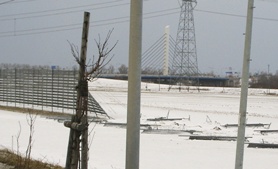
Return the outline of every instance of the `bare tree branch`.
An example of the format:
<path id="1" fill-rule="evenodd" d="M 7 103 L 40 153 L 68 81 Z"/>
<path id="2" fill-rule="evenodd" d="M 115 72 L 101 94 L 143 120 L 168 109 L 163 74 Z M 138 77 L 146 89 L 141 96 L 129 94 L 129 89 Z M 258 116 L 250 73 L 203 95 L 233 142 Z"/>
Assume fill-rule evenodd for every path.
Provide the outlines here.
<path id="1" fill-rule="evenodd" d="M 25 163 L 27 164 L 24 164 L 28 167 L 29 167 L 31 155 L 31 153 L 33 145 L 34 128 L 34 124 L 36 120 L 37 114 L 34 115 L 30 113 L 30 110 L 28 113 L 28 118 L 26 117 L 27 124 L 29 125 L 29 138 L 27 147 L 26 152 L 26 159 Z"/>
<path id="2" fill-rule="evenodd" d="M 101 70 L 111 61 L 114 56 L 114 55 L 109 58 L 109 55 L 113 49 L 114 49 L 118 42 L 118 40 L 109 50 L 108 43 L 108 42 L 110 38 L 113 31 L 113 29 L 109 31 L 103 43 L 101 41 L 100 34 L 98 37 L 98 42 L 95 38 L 95 42 L 98 50 L 98 57 L 96 61 L 91 64 L 93 65 L 86 66 L 90 69 L 88 70 L 87 71 L 86 76 L 88 80 L 91 80 L 96 78 L 101 74 Z"/>
<path id="3" fill-rule="evenodd" d="M 110 38 L 113 31 L 113 29 L 109 31 L 103 43 L 101 40 L 101 38 L 99 34 L 98 36 L 98 40 L 95 39 L 95 43 L 97 47 L 98 52 L 98 56 L 93 56 L 92 59 L 91 64 L 87 64 L 86 67 L 87 68 L 85 76 L 88 81 L 90 81 L 98 77 L 101 73 L 103 68 L 113 59 L 114 55 L 113 54 L 110 58 L 109 56 L 112 51 L 116 46 L 118 42 L 118 40 L 111 48 L 107 47 L 110 45 L 108 43 Z M 81 64 L 79 56 L 79 50 L 77 46 L 72 43 L 71 43 L 68 41 L 69 44 L 71 49 L 71 52 L 76 61 L 79 65 Z"/>
<path id="4" fill-rule="evenodd" d="M 76 44 L 70 43 L 68 40 L 69 46 L 70 44 L 71 52 L 72 54 L 75 59 L 75 60 L 80 66 L 80 60 L 79 55 L 80 57 L 78 46 L 74 45 Z"/>

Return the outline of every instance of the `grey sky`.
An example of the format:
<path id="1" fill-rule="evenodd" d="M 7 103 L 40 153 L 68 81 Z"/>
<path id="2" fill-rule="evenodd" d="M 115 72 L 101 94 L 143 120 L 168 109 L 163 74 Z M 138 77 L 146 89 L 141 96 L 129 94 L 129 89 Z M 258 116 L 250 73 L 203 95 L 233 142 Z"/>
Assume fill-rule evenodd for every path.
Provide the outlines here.
<path id="1" fill-rule="evenodd" d="M 88 57 L 92 56 L 96 50 L 94 40 L 98 38 L 98 33 L 104 39 L 108 31 L 114 28 L 109 44 L 113 45 L 118 40 L 118 44 L 113 52 L 115 56 L 111 63 L 116 67 L 122 64 L 128 65 L 129 15 L 130 0 L 96 0 L 92 1 L 86 0 L 79 1 L 73 0 L 16 0 L 12 2 L 0 5 L 0 47 L 1 53 L 0 57 L 1 63 L 14 63 L 46 65 L 58 65 L 64 67 L 72 67 L 75 63 L 70 51 L 68 40 L 80 47 L 83 16 L 83 12 L 87 11 L 91 12 L 91 22 L 88 53 Z M 194 12 L 196 40 L 197 46 L 198 64 L 201 72 L 208 72 L 212 71 L 218 74 L 223 75 L 227 71 L 241 72 L 244 44 L 245 18 L 247 11 L 247 0 L 199 0 Z M 251 56 L 252 60 L 250 70 L 252 73 L 266 71 L 269 63 L 270 67 L 270 71 L 274 73 L 278 70 L 278 1 L 274 0 L 255 0 L 255 5 L 253 29 L 252 50 Z M 170 24 L 170 33 L 172 37 L 176 37 L 177 28 L 179 17 L 179 5 L 178 0 L 144 0 L 144 7 L 143 36 L 143 51 L 145 50 L 163 35 L 165 26 Z M 0 4 L 7 1 L 8 0 L 0 0 Z"/>

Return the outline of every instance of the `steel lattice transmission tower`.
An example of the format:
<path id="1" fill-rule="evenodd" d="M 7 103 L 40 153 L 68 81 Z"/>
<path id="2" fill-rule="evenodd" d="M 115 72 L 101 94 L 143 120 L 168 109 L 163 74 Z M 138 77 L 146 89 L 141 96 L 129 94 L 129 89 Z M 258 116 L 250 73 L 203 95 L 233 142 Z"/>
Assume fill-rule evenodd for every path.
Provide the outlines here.
<path id="1" fill-rule="evenodd" d="M 172 67 L 175 73 L 175 74 L 179 75 L 180 79 L 178 79 L 179 83 L 185 77 L 191 78 L 189 77 L 198 77 L 198 70 L 197 55 L 196 48 L 195 31 L 194 20 L 193 11 L 198 1 L 194 0 L 182 0 L 180 16 L 177 34 L 176 39 L 175 50 L 175 54 L 173 59 L 173 63 Z"/>

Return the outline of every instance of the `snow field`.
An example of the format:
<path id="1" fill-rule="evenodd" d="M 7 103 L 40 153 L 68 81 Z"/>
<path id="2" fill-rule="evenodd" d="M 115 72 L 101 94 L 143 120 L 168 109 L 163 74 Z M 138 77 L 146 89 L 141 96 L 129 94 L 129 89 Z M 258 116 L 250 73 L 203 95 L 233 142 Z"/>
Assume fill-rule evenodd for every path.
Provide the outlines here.
<path id="1" fill-rule="evenodd" d="M 153 124 L 159 126 L 158 128 L 183 130 L 184 129 L 193 129 L 203 132 L 195 134 L 236 136 L 237 128 L 226 128 L 221 126 L 230 123 L 237 123 L 239 106 L 239 95 L 240 89 L 236 88 L 215 88 L 203 87 L 200 93 L 192 87 L 191 91 L 182 90 L 182 92 L 175 90 L 168 91 L 168 86 L 155 84 L 142 83 L 141 106 L 141 124 Z M 235 161 L 236 141 L 211 141 L 189 140 L 188 137 L 181 137 L 176 134 L 146 134 L 142 133 L 140 137 L 140 168 L 147 169 L 182 169 L 186 168 L 191 169 L 233 169 Z M 91 132 L 90 139 L 91 142 L 89 168 L 94 169 L 125 169 L 125 143 L 126 131 L 124 128 L 112 127 L 106 127 L 102 124 L 96 124 L 92 123 L 90 127 Z M 57 163 L 64 166 L 66 158 L 69 130 L 55 120 L 46 118 L 42 116 L 38 116 L 35 123 L 34 142 L 32 152 L 32 157 L 41 159 L 53 163 Z M 89 84 L 89 88 L 92 95 L 112 118 L 109 122 L 126 122 L 127 88 L 127 82 L 118 80 L 99 79 Z M 264 94 L 265 90 L 260 90 L 250 89 L 248 101 L 248 123 L 271 123 L 270 129 L 278 129 L 278 96 L 268 96 Z M 21 128 L 21 133 L 19 139 L 20 144 L 19 148 L 22 153 L 26 150 L 29 132 L 25 114 L 4 111 L 0 111 L 0 129 L 1 133 L 0 146 L 12 149 L 17 151 L 17 137 L 19 129 L 19 121 Z M 244 160 L 244 169 L 273 169 L 278 168 L 278 149 L 259 149 L 247 148 L 246 144 Z M 270 134 L 262 135 L 254 130 L 259 128 L 247 128 L 246 135 L 252 137 L 251 142 L 263 142 L 278 143 L 278 134 Z M 172 118 L 186 118 L 179 121 L 170 121 L 152 122 L 146 120 L 150 118 L 167 117 Z M 190 116 L 190 120 L 186 119 Z"/>

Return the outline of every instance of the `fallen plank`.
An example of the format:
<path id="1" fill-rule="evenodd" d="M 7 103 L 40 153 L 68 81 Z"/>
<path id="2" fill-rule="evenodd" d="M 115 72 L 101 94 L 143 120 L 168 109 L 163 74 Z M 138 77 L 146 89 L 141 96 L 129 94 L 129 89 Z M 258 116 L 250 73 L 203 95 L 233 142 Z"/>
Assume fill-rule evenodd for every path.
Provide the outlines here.
<path id="1" fill-rule="evenodd" d="M 146 129 L 141 133 L 150 134 L 179 134 L 183 132 L 181 130 L 177 130 L 163 129 Z"/>
<path id="2" fill-rule="evenodd" d="M 111 127 L 115 127 L 126 128 L 127 124 L 128 123 L 119 123 L 107 122 L 103 124 L 105 125 L 103 126 Z M 148 129 L 153 127 L 157 127 L 160 125 L 156 125 L 144 124 L 140 124 L 140 128 L 143 129 Z"/>
<path id="3" fill-rule="evenodd" d="M 270 124 L 258 123 L 250 123 L 245 125 L 247 126 L 245 127 L 261 127 L 270 126 L 271 122 Z M 238 124 L 224 124 L 226 125 L 222 125 L 222 126 L 227 128 L 230 127 L 238 127 Z"/>
<path id="4" fill-rule="evenodd" d="M 260 132 L 261 134 L 270 133 L 278 133 L 278 130 L 255 130 L 253 131 Z"/>
<path id="5" fill-rule="evenodd" d="M 202 131 L 190 130 L 183 130 L 167 129 L 146 129 L 141 133 L 150 134 L 177 134 L 188 133 L 193 134 L 195 132 L 200 132 Z"/>
<path id="6" fill-rule="evenodd" d="M 189 136 L 189 139 L 192 140 L 212 140 L 227 141 L 236 141 L 237 139 L 237 137 L 231 136 L 206 136 L 196 135 L 193 135 Z M 250 137 L 246 137 L 246 139 L 248 138 Z"/>
<path id="7" fill-rule="evenodd" d="M 248 146 L 248 148 L 278 148 L 278 144 L 274 144 L 264 143 L 249 143 Z"/>
<path id="8" fill-rule="evenodd" d="M 147 121 L 177 121 L 182 120 L 187 118 L 172 118 L 158 117 L 160 118 L 155 118 L 147 119 Z"/>
<path id="9" fill-rule="evenodd" d="M 182 130 L 185 132 L 192 134 L 197 133 L 195 132 L 202 133 L 202 131 L 194 130 Z"/>

